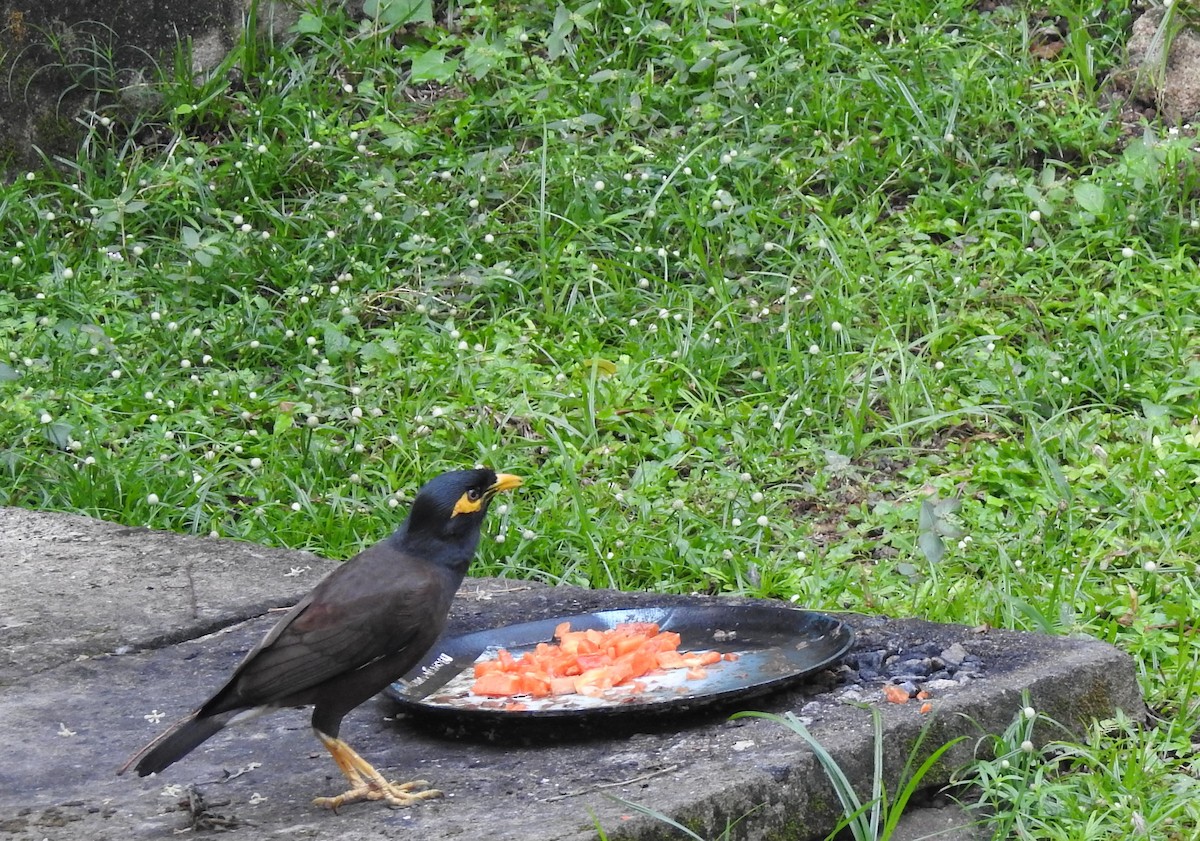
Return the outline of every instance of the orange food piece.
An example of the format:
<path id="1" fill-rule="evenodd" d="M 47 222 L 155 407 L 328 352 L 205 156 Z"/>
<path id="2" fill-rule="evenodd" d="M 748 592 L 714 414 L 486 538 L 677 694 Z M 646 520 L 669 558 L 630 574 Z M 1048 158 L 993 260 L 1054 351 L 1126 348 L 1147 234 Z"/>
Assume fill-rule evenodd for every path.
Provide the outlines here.
<path id="1" fill-rule="evenodd" d="M 475 680 L 472 690 L 475 694 L 492 697 L 501 697 L 521 694 L 523 690 L 523 682 L 521 676 L 516 674 L 497 671 L 487 673 Z"/>
<path id="2" fill-rule="evenodd" d="M 660 630 L 656 623 L 625 623 L 605 631 L 595 630 L 571 631 L 569 622 L 562 622 L 554 630 L 555 643 L 540 643 L 516 659 L 505 649 L 498 650 L 494 659 L 475 663 L 473 693 L 490 697 L 508 697 L 516 695 L 543 697 L 577 693 L 595 696 L 612 687 L 628 685 L 640 692 L 646 687 L 636 679 L 661 669 L 687 669 L 688 679 L 699 679 L 706 675 L 705 667 L 726 660 L 736 659 L 736 655 L 723 655 L 716 651 L 678 652 L 681 639 L 678 633 Z"/>
<path id="3" fill-rule="evenodd" d="M 656 654 L 656 661 L 659 668 L 667 669 L 688 668 L 683 656 L 678 651 L 670 650 L 668 651 L 661 651 Z"/>
<path id="4" fill-rule="evenodd" d="M 930 702 L 926 701 L 927 702 L 923 703 L 919 710 L 920 714 L 928 714 L 932 710 L 933 706 Z"/>
<path id="5" fill-rule="evenodd" d="M 897 685 L 889 684 L 884 686 L 883 690 L 885 698 L 889 702 L 899 704 L 907 703 L 909 699 L 909 695 L 907 691 Z"/>

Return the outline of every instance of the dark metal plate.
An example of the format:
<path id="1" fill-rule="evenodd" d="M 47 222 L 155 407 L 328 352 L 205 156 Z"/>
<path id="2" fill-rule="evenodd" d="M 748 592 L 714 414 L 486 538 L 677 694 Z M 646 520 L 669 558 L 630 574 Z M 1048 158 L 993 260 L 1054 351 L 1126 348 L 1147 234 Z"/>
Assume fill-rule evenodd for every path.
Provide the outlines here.
<path id="1" fill-rule="evenodd" d="M 419 665 L 389 687 L 386 693 L 410 712 L 447 718 L 466 724 L 593 719 L 619 715 L 673 712 L 719 706 L 756 697 L 792 684 L 840 659 L 854 644 L 854 632 L 843 620 L 823 614 L 777 606 L 704 605 L 700 606 L 614 610 L 548 619 L 441 639 Z M 643 691 L 612 691 L 603 698 L 568 695 L 555 698 L 495 700 L 469 694 L 475 661 L 494 657 L 496 649 L 505 648 L 515 656 L 541 642 L 551 642 L 555 626 L 569 620 L 572 630 L 608 629 L 624 622 L 652 622 L 681 636 L 680 651 L 712 650 L 737 653 L 737 660 L 708 667 L 706 677 L 686 681 L 679 669 L 651 681 Z M 517 709 L 510 709 L 510 700 L 520 701 Z"/>

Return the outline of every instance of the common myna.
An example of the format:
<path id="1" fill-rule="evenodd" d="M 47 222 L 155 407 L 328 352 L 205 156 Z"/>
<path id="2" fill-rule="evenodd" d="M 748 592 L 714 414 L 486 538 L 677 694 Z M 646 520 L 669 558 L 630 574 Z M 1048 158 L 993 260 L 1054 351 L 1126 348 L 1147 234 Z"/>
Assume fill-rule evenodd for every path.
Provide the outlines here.
<path id="1" fill-rule="evenodd" d="M 478 546 L 483 518 L 494 495 L 521 485 L 520 477 L 478 469 L 445 473 L 422 486 L 403 525 L 387 539 L 363 551 L 332 572 L 279 621 L 237 667 L 228 682 L 205 703 L 139 751 L 118 773 L 133 766 L 141 776 L 162 771 L 227 725 L 285 707 L 313 705 L 312 728 L 352 787 L 339 796 L 315 798 L 315 803 L 334 809 L 359 800 L 381 800 L 392 806 L 405 806 L 440 793 L 422 789 L 426 782 L 391 783 L 337 736 L 344 716 L 404 674 L 427 653 L 445 626 L 451 602 Z"/>

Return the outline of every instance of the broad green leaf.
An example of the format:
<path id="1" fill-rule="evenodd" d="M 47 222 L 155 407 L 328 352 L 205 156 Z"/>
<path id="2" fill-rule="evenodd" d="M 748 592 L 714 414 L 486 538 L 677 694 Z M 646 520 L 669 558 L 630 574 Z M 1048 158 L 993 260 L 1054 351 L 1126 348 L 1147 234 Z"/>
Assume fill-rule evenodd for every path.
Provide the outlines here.
<path id="1" fill-rule="evenodd" d="M 71 441 L 71 433 L 72 429 L 71 425 L 64 422 L 55 422 L 45 427 L 45 433 L 48 440 L 55 446 L 61 449 L 66 449 Z"/>
<path id="2" fill-rule="evenodd" d="M 1170 410 L 1168 406 L 1153 403 L 1147 400 L 1143 399 L 1141 405 L 1144 416 L 1149 420 L 1157 420 L 1169 416 Z"/>
<path id="3" fill-rule="evenodd" d="M 547 56 L 552 61 L 559 59 L 567 49 L 567 39 L 574 30 L 574 22 L 570 11 L 564 6 L 560 4 L 557 8 L 552 28 L 546 40 Z"/>
<path id="4" fill-rule="evenodd" d="M 432 81 L 445 82 L 452 78 L 458 66 L 458 59 L 447 60 L 447 51 L 436 49 L 430 49 L 413 56 L 411 70 L 411 82 L 420 83 Z"/>
<path id="5" fill-rule="evenodd" d="M 481 79 L 489 72 L 504 61 L 517 54 L 508 45 L 507 41 L 503 37 L 499 37 L 493 40 L 489 40 L 484 36 L 480 35 L 471 39 L 463 53 L 463 66 L 467 73 L 474 79 Z"/>
<path id="6" fill-rule="evenodd" d="M 330 324 L 325 326 L 323 334 L 323 349 L 325 356 L 333 358 L 342 354 L 349 348 L 351 343 L 349 338 L 335 325 Z"/>
<path id="7" fill-rule="evenodd" d="M 377 20 L 386 26 L 392 27 L 415 23 L 433 23 L 432 0 L 365 0 L 363 7 L 364 14 Z"/>
<path id="8" fill-rule="evenodd" d="M 1082 209 L 1094 215 L 1099 215 L 1104 211 L 1106 196 L 1104 189 L 1096 184 L 1084 182 L 1076 185 L 1073 192 L 1075 200 Z"/>
<path id="9" fill-rule="evenodd" d="M 933 531 L 926 531 L 921 533 L 918 539 L 918 545 L 922 554 L 930 564 L 936 564 L 940 562 L 944 556 L 945 552 L 945 547 L 941 538 Z"/>
<path id="10" fill-rule="evenodd" d="M 312 34 L 319 33 L 323 27 L 322 17 L 310 12 L 303 12 L 294 26 L 293 31 L 302 34 Z"/>
<path id="11" fill-rule="evenodd" d="M 936 518 L 934 507 L 930 499 L 926 498 L 921 501 L 919 509 L 919 521 L 918 526 L 920 531 L 925 532 L 933 529 Z"/>

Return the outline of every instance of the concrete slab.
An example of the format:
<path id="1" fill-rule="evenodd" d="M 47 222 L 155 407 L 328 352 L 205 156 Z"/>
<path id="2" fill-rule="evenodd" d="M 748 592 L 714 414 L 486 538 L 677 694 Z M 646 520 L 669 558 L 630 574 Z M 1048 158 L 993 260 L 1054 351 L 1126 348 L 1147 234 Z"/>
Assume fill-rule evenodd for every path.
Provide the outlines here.
<path id="1" fill-rule="evenodd" d="M 420 719 L 399 717 L 384 698 L 369 702 L 347 717 L 342 736 L 394 778 L 425 777 L 450 796 L 397 812 L 371 805 L 350 806 L 337 816 L 310 805 L 311 796 L 341 791 L 342 778 L 309 732 L 306 713 L 289 710 L 222 733 L 157 779 L 117 778 L 113 772 L 133 750 L 207 695 L 275 619 L 265 615 L 203 637 L 128 653 L 64 660 L 35 645 L 29 649 L 53 665 L 28 671 L 17 684 L 0 690 L 0 840 L 166 838 L 181 830 L 233 830 L 239 838 L 430 839 L 476 838 L 549 841 L 597 838 L 598 826 L 612 839 L 678 838 L 678 834 L 614 798 L 654 807 L 709 838 L 736 822 L 733 838 L 801 840 L 824 835 L 835 822 L 832 793 L 802 740 L 768 720 L 728 720 L 725 713 L 644 723 L 635 732 L 612 732 L 567 740 L 479 741 L 449 738 Z M 932 728 L 925 745 L 931 750 L 961 733 L 999 732 L 1011 721 L 1027 688 L 1037 708 L 1075 731 L 1119 709 L 1138 719 L 1144 712 L 1130 657 L 1103 643 L 901 620 L 856 619 L 861 649 L 874 650 L 883 640 L 959 644 L 983 661 L 987 676 L 936 695 L 931 713 L 922 716 L 915 704 L 884 705 L 887 771 L 891 788 L 922 725 Z M 603 608 L 688 602 L 695 598 L 546 587 L 506 581 L 478 580 L 467 582 L 454 606 L 453 629 L 464 631 Z M 872 753 L 868 712 L 844 701 L 831 672 L 807 686 L 753 702 L 754 709 L 799 712 L 854 780 L 868 780 Z M 145 544 L 128 556 L 143 561 L 180 551 L 229 550 L 215 542 L 141 532 L 135 538 Z M 928 779 L 936 787 L 969 756 L 974 737 L 956 748 Z M 174 609 L 162 619 L 162 639 L 181 633 L 176 623 L 192 612 Z M 261 549 L 264 582 L 293 561 L 268 558 L 275 552 Z M 129 588 L 143 594 L 145 583 L 132 561 L 124 576 Z M 254 579 L 253 557 L 226 574 Z M 56 562 L 69 567 L 72 544 L 59 543 Z M 0 593 L 0 609 L 8 616 L 11 586 Z M 93 544 L 76 541 L 74 552 L 87 553 Z M 863 695 L 877 700 L 878 687 L 866 687 Z"/>
<path id="2" fill-rule="evenodd" d="M 115 524 L 70 514 L 34 512 L 0 506 L 0 563 L 5 583 L 0 599 L 0 686 L 79 656 L 152 647 L 194 637 L 293 603 L 337 564 L 306 552 L 272 549 L 238 541 L 191 537 Z"/>

